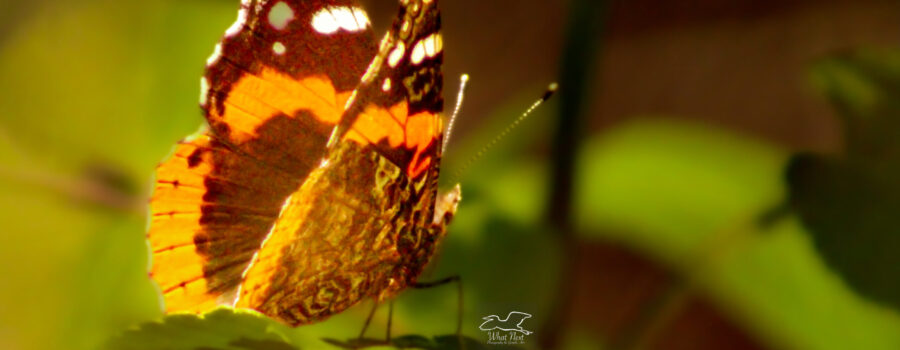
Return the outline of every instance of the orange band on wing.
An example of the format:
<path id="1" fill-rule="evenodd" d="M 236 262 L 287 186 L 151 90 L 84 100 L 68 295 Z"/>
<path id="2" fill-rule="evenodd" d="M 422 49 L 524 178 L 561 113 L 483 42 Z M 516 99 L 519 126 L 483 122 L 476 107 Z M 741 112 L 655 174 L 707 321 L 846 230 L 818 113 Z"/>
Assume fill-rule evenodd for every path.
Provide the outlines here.
<path id="1" fill-rule="evenodd" d="M 409 117 L 406 126 L 406 147 L 415 150 L 413 157 L 407 168 L 407 175 L 411 178 L 415 178 L 420 174 L 427 169 L 431 162 L 431 156 L 423 154 L 432 141 L 436 140 L 436 135 L 441 132 L 440 118 L 434 114 L 426 112 L 422 112 Z"/>
<path id="2" fill-rule="evenodd" d="M 407 103 L 403 101 L 387 109 L 375 106 L 369 106 L 361 113 L 344 138 L 365 145 L 376 145 L 383 140 L 387 142 L 387 146 L 395 149 L 402 148 L 413 151 L 409 164 L 400 164 L 407 167 L 407 175 L 411 178 L 415 178 L 430 166 L 433 157 L 425 153 L 430 144 L 439 138 L 442 125 L 438 115 L 427 112 L 421 112 L 408 117 Z"/>
<path id="3" fill-rule="evenodd" d="M 370 144 L 375 144 L 384 139 L 390 147 L 399 147 L 405 144 L 406 136 L 403 126 L 407 123 L 407 103 L 403 101 L 387 109 L 373 105 L 368 106 L 358 117 L 345 137 L 350 140 L 355 141 L 363 145 Z"/>
<path id="4" fill-rule="evenodd" d="M 205 279 L 201 279 L 192 281 L 163 293 L 166 303 L 166 312 L 203 312 L 213 308 L 218 305 L 218 298 L 206 294 L 207 286 Z"/>
<path id="5" fill-rule="evenodd" d="M 246 180 L 246 174 L 267 174 L 265 186 L 284 185 L 286 178 L 276 171 L 265 173 L 261 166 L 243 158 L 212 138 L 207 131 L 191 139 L 179 143 L 171 157 L 158 166 L 155 187 L 150 203 L 150 227 L 147 235 L 152 255 L 150 276 L 157 282 L 163 294 L 167 311 L 203 311 L 220 302 L 229 302 L 227 293 L 237 287 L 240 273 L 249 261 L 252 248 L 257 247 L 260 234 L 277 215 L 282 199 L 272 197 L 269 187 L 261 188 L 263 184 Z M 287 188 L 294 188 L 293 183 L 286 183 Z M 239 190 L 243 197 L 233 196 Z"/>
<path id="6" fill-rule="evenodd" d="M 345 104 L 352 92 L 337 92 L 329 79 L 324 76 L 311 76 L 297 80 L 272 68 L 264 67 L 257 75 L 245 74 L 232 86 L 224 103 L 224 115 L 218 115 L 217 109 L 210 109 L 210 118 L 220 120 L 230 127 L 232 141 L 241 142 L 257 137 L 256 132 L 257 128 L 270 118 L 282 114 L 293 116 L 301 109 L 309 110 L 316 119 L 327 124 L 336 124 L 340 118 Z"/>

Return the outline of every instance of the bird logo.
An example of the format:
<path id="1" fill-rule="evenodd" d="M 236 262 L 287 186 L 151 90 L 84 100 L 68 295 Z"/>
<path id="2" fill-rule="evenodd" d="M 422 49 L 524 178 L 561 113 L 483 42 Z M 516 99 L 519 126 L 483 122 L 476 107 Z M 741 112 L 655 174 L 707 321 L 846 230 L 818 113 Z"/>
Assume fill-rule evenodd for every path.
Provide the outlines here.
<path id="1" fill-rule="evenodd" d="M 532 332 L 525 329 L 521 326 L 525 319 L 531 318 L 533 315 L 524 312 L 512 311 L 507 316 L 505 319 L 500 319 L 500 317 L 496 315 L 490 315 L 482 318 L 486 321 L 479 326 L 480 331 L 489 331 L 497 329 L 504 331 L 512 331 L 519 332 L 525 335 L 530 335 Z"/>

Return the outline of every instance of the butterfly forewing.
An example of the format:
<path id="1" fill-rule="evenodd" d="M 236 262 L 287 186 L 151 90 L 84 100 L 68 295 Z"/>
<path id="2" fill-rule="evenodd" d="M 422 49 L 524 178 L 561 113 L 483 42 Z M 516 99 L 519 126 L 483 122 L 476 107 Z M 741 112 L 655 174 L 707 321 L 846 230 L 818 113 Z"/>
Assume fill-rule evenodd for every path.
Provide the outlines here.
<path id="1" fill-rule="evenodd" d="M 220 302 L 229 302 L 248 263 L 274 222 L 287 196 L 298 188 L 324 155 L 326 139 L 343 112 L 345 102 L 376 52 L 375 42 L 365 13 L 353 0 L 261 0 L 242 2 L 237 21 L 230 27 L 207 61 L 206 73 L 201 80 L 201 103 L 209 128 L 177 145 L 174 155 L 159 166 L 151 208 L 149 239 L 153 253 L 151 275 L 162 289 L 167 311 L 201 311 Z M 319 31 L 326 27 L 335 31 L 326 35 Z"/>

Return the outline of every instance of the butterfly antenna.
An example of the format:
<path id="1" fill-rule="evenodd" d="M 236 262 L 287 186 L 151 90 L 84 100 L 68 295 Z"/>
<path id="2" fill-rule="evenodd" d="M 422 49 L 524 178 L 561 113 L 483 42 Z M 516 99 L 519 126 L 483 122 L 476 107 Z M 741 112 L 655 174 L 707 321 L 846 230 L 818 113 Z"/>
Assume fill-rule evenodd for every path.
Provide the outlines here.
<path id="1" fill-rule="evenodd" d="M 558 89 L 558 84 L 554 82 L 550 84 L 544 94 L 514 121 L 493 139 L 489 142 L 471 158 L 465 163 L 465 165 L 455 172 L 452 183 L 456 183 L 464 171 L 466 170 L 486 153 L 487 151 L 501 140 L 514 129 L 544 102 L 548 100 Z"/>
<path id="2" fill-rule="evenodd" d="M 462 74 L 460 78 L 460 84 L 455 106 L 454 110 L 449 120 L 447 128 L 442 145 L 442 150 L 446 150 L 446 147 L 449 141 L 452 134 L 452 130 L 455 123 L 457 117 L 461 108 L 464 96 L 464 92 L 468 82 L 469 78 L 469 74 Z"/>

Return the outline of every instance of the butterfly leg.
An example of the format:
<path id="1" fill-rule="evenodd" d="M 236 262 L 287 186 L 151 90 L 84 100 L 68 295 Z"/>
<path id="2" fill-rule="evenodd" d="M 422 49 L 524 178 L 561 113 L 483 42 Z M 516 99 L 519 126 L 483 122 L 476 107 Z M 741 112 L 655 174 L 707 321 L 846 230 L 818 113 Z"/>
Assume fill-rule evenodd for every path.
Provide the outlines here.
<path id="1" fill-rule="evenodd" d="M 358 338 L 361 342 L 367 329 L 376 310 L 378 305 L 378 301 L 375 301 L 366 319 Z"/>
<path id="2" fill-rule="evenodd" d="M 392 320 L 394 301 L 390 299 L 389 303 L 388 314 L 386 330 L 386 342 L 390 344 L 391 338 L 391 334 Z"/>
<path id="3" fill-rule="evenodd" d="M 412 288 L 421 289 L 425 289 L 439 286 L 451 283 L 456 283 L 457 287 L 458 305 L 457 329 L 456 332 L 460 345 L 464 346 L 462 335 L 463 305 L 463 289 L 461 277 L 458 275 L 453 275 L 437 281 L 420 283 L 420 281 L 411 285 Z"/>

